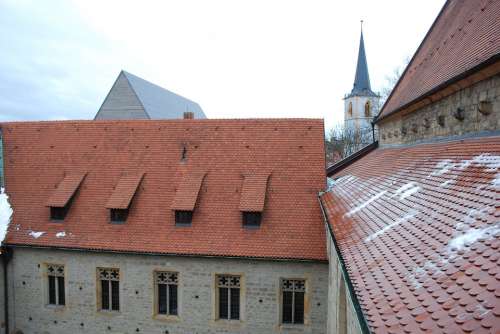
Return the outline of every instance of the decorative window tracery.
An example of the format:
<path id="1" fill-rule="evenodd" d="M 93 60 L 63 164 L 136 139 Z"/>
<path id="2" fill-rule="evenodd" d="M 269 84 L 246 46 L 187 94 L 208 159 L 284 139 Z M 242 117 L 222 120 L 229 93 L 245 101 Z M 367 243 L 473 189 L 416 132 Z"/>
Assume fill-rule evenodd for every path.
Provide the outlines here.
<path id="1" fill-rule="evenodd" d="M 58 305 L 62 306 L 65 305 L 65 283 L 64 278 L 65 274 L 63 265 L 49 264 L 47 266 L 48 288 L 48 305 Z"/>
<path id="2" fill-rule="evenodd" d="M 155 277 L 157 293 L 157 313 L 164 315 L 178 315 L 178 273 L 174 272 L 161 272 L 155 272 Z"/>
<path id="3" fill-rule="evenodd" d="M 219 308 L 219 319 L 238 320 L 240 319 L 240 291 L 241 277 L 236 275 L 218 275 L 216 279 L 217 279 L 218 296 Z"/>
<path id="4" fill-rule="evenodd" d="M 305 280 L 299 279 L 284 279 L 281 281 L 282 299 L 282 322 L 290 324 L 304 324 L 304 303 L 306 288 Z"/>
<path id="5" fill-rule="evenodd" d="M 119 311 L 119 288 L 120 274 L 119 269 L 109 268 L 98 268 L 99 279 L 101 284 L 101 310 L 115 311 Z"/>

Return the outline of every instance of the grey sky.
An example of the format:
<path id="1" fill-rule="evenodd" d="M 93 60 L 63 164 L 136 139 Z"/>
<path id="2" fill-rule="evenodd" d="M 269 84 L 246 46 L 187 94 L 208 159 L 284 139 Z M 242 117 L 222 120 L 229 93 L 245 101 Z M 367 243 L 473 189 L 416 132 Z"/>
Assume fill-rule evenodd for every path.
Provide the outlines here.
<path id="1" fill-rule="evenodd" d="M 387 0 L 383 1 L 267 0 L 240 1 L 236 0 L 116 1 L 34 1 L 0 0 L 0 121 L 20 120 L 85 119 L 93 117 L 120 70 L 124 69 L 199 103 L 209 118 L 284 117 L 324 117 L 328 127 L 342 119 L 343 109 L 342 97 L 352 88 L 359 38 L 359 20 L 364 19 L 365 41 L 372 86 L 377 92 L 385 83 L 385 77 L 415 51 L 445 0 L 425 0 L 417 1 Z"/>

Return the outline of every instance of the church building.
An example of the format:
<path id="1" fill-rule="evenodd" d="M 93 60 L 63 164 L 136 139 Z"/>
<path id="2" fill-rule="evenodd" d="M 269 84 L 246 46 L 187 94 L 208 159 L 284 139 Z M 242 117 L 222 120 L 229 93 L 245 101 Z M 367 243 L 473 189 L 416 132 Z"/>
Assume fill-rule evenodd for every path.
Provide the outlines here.
<path id="1" fill-rule="evenodd" d="M 361 30 L 359 49 L 354 83 L 351 92 L 345 96 L 344 101 L 345 106 L 344 115 L 344 130 L 349 138 L 355 142 L 346 154 L 352 154 L 373 141 L 372 124 L 373 118 L 378 115 L 380 95 L 372 91 L 370 81 L 364 42 L 363 30 Z"/>

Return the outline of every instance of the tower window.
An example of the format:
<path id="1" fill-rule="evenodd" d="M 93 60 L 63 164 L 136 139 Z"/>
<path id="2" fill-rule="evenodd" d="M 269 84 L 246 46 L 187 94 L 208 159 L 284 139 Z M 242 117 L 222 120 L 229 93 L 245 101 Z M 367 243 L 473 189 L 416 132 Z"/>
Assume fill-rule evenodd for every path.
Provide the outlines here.
<path id="1" fill-rule="evenodd" d="M 348 114 L 351 118 L 352 116 L 352 102 L 349 102 L 348 110 Z"/>
<path id="2" fill-rule="evenodd" d="M 370 101 L 367 101 L 365 104 L 365 117 L 371 117 L 371 108 Z"/>

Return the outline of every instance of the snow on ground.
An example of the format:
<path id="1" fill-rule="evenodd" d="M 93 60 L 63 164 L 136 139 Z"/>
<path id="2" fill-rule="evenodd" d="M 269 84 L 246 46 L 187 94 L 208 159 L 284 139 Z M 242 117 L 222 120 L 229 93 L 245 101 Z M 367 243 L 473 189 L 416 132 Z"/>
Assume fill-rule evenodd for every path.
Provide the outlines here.
<path id="1" fill-rule="evenodd" d="M 387 193 L 385 190 L 378 193 L 359 205 L 352 209 L 343 216 L 345 217 L 349 217 L 361 210 Z"/>
<path id="2" fill-rule="evenodd" d="M 4 190 L 4 188 L 0 188 L 0 243 L 3 241 L 7 232 L 8 227 L 13 210 L 8 200 L 8 197 Z"/>
<path id="3" fill-rule="evenodd" d="M 413 210 L 412 210 L 404 216 L 392 223 L 385 226 L 385 227 L 378 231 L 372 234 L 364 240 L 366 241 L 364 242 L 369 242 L 376 238 L 385 233 L 389 230 L 402 223 L 410 219 L 415 216 L 418 212 L 419 211 Z"/>
<path id="4" fill-rule="evenodd" d="M 28 234 L 34 238 L 37 239 L 42 236 L 42 235 L 46 233 L 46 232 L 39 231 L 41 232 L 34 231 L 30 231 Z"/>

